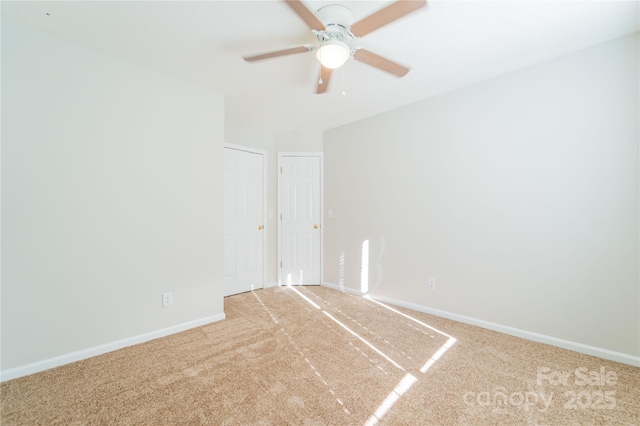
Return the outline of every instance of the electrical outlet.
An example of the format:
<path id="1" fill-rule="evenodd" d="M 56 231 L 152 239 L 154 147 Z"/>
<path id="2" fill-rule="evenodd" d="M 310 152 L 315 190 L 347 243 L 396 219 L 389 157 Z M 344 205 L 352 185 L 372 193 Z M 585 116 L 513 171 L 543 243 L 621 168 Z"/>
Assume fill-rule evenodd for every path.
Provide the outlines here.
<path id="1" fill-rule="evenodd" d="M 172 305 L 173 301 L 173 296 L 172 292 L 166 292 L 162 294 L 162 306 L 165 307 Z"/>
<path id="2" fill-rule="evenodd" d="M 436 290 L 436 280 L 432 278 L 431 277 L 428 281 L 428 289 L 431 290 Z"/>

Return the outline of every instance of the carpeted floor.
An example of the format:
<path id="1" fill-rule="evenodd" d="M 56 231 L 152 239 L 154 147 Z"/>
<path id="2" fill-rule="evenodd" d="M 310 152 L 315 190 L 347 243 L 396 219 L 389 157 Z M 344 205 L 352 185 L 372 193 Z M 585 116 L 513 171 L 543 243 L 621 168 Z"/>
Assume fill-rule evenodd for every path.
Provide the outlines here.
<path id="1" fill-rule="evenodd" d="M 640 425 L 640 369 L 400 308 L 321 287 L 275 287 L 225 298 L 226 320 L 1 384 L 1 425 L 143 425 L 247 425 L 251 424 L 336 425 L 386 424 L 391 425 L 486 425 L 526 424 L 535 425 Z"/>

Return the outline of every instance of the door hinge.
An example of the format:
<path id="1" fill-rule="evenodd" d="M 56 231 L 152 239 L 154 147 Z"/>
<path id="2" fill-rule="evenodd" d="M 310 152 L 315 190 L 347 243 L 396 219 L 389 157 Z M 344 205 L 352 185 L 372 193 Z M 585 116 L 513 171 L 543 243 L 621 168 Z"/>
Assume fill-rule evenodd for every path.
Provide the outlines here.
<path id="1" fill-rule="evenodd" d="M 280 172 L 282 175 L 283 171 L 283 169 L 281 166 L 280 168 Z"/>

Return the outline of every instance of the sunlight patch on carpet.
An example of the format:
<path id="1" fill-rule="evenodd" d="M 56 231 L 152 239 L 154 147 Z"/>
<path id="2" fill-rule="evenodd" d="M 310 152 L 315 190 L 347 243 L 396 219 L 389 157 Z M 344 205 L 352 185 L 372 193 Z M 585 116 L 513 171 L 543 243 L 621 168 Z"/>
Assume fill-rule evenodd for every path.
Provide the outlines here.
<path id="1" fill-rule="evenodd" d="M 396 367 L 404 371 L 404 368 L 368 341 L 352 330 L 347 326 L 338 320 L 329 313 L 323 309 L 323 313 L 351 334 L 360 340 Z"/>
<path id="2" fill-rule="evenodd" d="M 287 286 L 287 287 L 294 291 L 297 294 L 302 298 L 308 302 L 310 304 L 317 309 L 321 309 L 319 305 L 318 305 L 292 286 L 290 285 Z"/>
<path id="3" fill-rule="evenodd" d="M 444 353 L 454 345 L 457 339 L 450 337 L 444 345 L 423 365 L 420 369 L 420 373 L 425 373 Z"/>
<path id="4" fill-rule="evenodd" d="M 389 394 L 376 410 L 374 414 L 369 418 L 365 425 L 372 426 L 378 423 L 395 404 L 400 397 L 415 384 L 418 380 L 417 378 L 409 373 L 408 372 L 398 384 Z"/>

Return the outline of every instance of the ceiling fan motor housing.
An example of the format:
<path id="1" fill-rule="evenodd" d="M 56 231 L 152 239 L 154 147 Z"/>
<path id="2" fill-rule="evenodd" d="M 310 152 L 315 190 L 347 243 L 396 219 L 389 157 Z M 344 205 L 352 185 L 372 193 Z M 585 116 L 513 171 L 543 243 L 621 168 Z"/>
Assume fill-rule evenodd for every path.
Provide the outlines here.
<path id="1" fill-rule="evenodd" d="M 345 6 L 333 4 L 321 7 L 317 12 L 319 17 L 325 25 L 325 30 L 318 32 L 318 37 L 320 41 L 329 40 L 331 39 L 343 41 L 349 37 L 349 28 L 353 25 L 355 18 L 351 10 Z"/>

